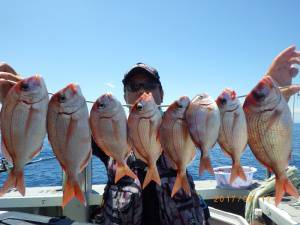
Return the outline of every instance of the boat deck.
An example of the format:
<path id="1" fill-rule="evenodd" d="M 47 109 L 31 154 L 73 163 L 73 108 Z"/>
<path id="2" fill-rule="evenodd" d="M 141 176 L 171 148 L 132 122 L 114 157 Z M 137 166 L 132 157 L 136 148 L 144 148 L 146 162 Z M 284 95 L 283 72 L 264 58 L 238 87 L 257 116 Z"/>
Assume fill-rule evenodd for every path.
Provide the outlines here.
<path id="1" fill-rule="evenodd" d="M 32 187 L 26 188 L 26 196 L 22 197 L 18 192 L 13 190 L 6 194 L 0 198 L 0 211 L 20 211 L 43 215 L 55 216 L 60 215 L 64 215 L 74 220 L 84 222 L 80 218 L 88 218 L 88 210 L 75 199 L 72 200 L 69 205 L 62 210 L 61 206 L 63 193 L 61 186 L 53 186 L 51 187 Z M 209 205 L 215 208 L 233 212 L 242 215 L 247 197 L 252 189 L 256 188 L 259 184 L 257 182 L 248 189 L 221 189 L 216 186 L 216 180 L 207 180 L 205 181 L 195 181 L 195 186 L 198 193 L 207 201 Z M 279 204 L 277 208 L 275 207 L 273 198 L 261 198 L 259 204 L 262 212 L 277 224 L 300 224 L 300 202 L 292 199 L 286 200 Z M 89 205 L 92 207 L 99 206 L 102 199 L 105 185 L 101 184 L 92 186 L 92 191 L 88 192 L 87 200 Z M 235 208 L 239 210 L 239 213 L 233 211 Z"/>
<path id="2" fill-rule="evenodd" d="M 62 194 L 63 196 L 62 187 L 60 186 L 53 186 L 49 187 L 26 187 L 26 202 L 24 199 L 17 191 L 13 190 L 9 192 L 0 198 L 0 209 L 3 208 L 38 207 L 61 206 Z M 216 187 L 216 180 L 207 180 L 205 181 L 195 181 L 195 186 L 198 193 L 206 200 L 212 200 L 217 203 L 219 202 L 221 203 L 231 198 L 237 198 L 235 199 L 245 200 L 251 190 L 251 189 L 244 189 L 239 190 L 235 189 L 221 189 Z M 98 185 L 93 185 L 92 190 L 89 194 L 88 199 L 89 205 L 99 205 L 101 201 L 104 190 L 105 185 L 102 184 Z"/>
<path id="3" fill-rule="evenodd" d="M 264 214 L 270 219 L 277 224 L 291 225 L 295 225 L 296 224 L 300 225 L 300 201 L 293 198 L 289 196 L 290 197 L 284 197 L 281 203 L 276 207 L 274 197 L 260 198 L 259 201 L 259 205 L 262 210 L 263 214 Z"/>

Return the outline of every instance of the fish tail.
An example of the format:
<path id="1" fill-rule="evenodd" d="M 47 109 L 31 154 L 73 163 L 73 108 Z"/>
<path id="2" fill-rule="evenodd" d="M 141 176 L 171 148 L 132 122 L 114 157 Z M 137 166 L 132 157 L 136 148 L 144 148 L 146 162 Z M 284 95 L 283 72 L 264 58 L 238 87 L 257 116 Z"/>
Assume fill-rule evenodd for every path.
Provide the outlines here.
<path id="1" fill-rule="evenodd" d="M 74 187 L 75 197 L 85 206 L 87 206 L 87 204 L 85 196 L 82 191 L 78 182 L 77 181 L 74 185 Z"/>
<path id="2" fill-rule="evenodd" d="M 127 176 L 128 176 L 134 179 L 137 179 L 136 173 L 135 175 L 132 170 L 128 167 L 126 163 L 125 162 L 123 163 L 117 163 L 117 165 L 115 177 L 115 183 L 117 183 L 122 177 Z"/>
<path id="3" fill-rule="evenodd" d="M 63 209 L 73 198 L 74 197 L 76 197 L 82 204 L 86 206 L 86 200 L 84 195 L 81 190 L 79 183 L 76 181 L 72 181 L 68 176 L 65 184 L 63 198 L 62 205 Z"/>
<path id="4" fill-rule="evenodd" d="M 145 179 L 143 183 L 143 189 L 149 184 L 151 180 L 155 181 L 158 185 L 161 185 L 161 181 L 160 178 L 156 165 L 153 165 L 148 167 L 148 171 L 147 171 Z"/>
<path id="5" fill-rule="evenodd" d="M 202 157 L 200 161 L 199 171 L 199 175 L 202 175 L 204 171 L 204 170 L 208 170 L 213 176 L 214 174 L 214 172 L 212 167 L 211 164 L 210 158 L 207 155 L 206 157 Z"/>
<path id="6" fill-rule="evenodd" d="M 280 203 L 282 198 L 285 193 L 289 193 L 288 194 L 293 196 L 297 198 L 299 198 L 299 194 L 298 191 L 292 183 L 288 178 L 289 177 L 284 176 L 283 178 L 276 178 L 275 188 L 276 190 L 275 200 L 275 204 L 276 206 Z"/>
<path id="7" fill-rule="evenodd" d="M 70 201 L 71 201 L 75 194 L 74 192 L 74 188 L 71 181 L 68 177 L 69 176 L 67 176 L 64 189 L 63 194 L 63 198 L 62 205 L 63 209 L 69 202 Z"/>
<path id="8" fill-rule="evenodd" d="M 239 177 L 243 180 L 246 181 L 247 179 L 242 167 L 241 167 L 240 163 L 235 163 L 237 164 L 233 164 L 231 172 L 230 180 L 230 184 L 232 184 L 237 177 Z"/>
<path id="9" fill-rule="evenodd" d="M 25 194 L 24 176 L 23 171 L 16 171 L 13 169 L 9 174 L 9 175 L 6 181 L 0 191 L 0 196 L 1 196 L 7 193 L 10 189 L 15 188 L 19 191 L 22 196 L 26 195 Z"/>
<path id="10" fill-rule="evenodd" d="M 186 174 L 187 173 L 178 173 L 175 181 L 171 195 L 172 198 L 180 189 L 180 188 L 184 188 L 183 189 L 189 196 L 191 196 L 191 193 L 190 188 Z"/>

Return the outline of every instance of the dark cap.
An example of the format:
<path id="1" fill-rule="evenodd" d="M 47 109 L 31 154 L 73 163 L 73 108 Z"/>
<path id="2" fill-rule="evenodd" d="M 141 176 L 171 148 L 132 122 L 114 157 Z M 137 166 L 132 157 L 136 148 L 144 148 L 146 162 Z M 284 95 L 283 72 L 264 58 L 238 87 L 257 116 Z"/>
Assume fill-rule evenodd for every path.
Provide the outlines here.
<path id="1" fill-rule="evenodd" d="M 160 78 L 158 72 L 155 68 L 149 66 L 143 63 L 138 63 L 132 67 L 124 76 L 123 80 L 122 81 L 124 86 L 126 85 L 131 77 L 136 74 L 141 73 L 149 76 L 160 84 Z"/>

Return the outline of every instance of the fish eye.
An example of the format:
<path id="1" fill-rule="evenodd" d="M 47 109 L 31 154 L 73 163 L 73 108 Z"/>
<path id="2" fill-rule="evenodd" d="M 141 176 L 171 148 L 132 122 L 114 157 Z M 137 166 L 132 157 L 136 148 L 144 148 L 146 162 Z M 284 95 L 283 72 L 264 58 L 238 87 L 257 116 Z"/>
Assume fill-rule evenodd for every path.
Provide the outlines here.
<path id="1" fill-rule="evenodd" d="M 183 105 L 179 103 L 178 104 L 178 108 L 182 109 L 183 107 Z"/>
<path id="2" fill-rule="evenodd" d="M 22 82 L 21 85 L 21 90 L 24 91 L 28 91 L 29 89 L 29 84 L 24 82 Z"/>
<path id="3" fill-rule="evenodd" d="M 138 102 L 137 106 L 136 106 L 138 111 L 142 111 L 143 109 L 143 104 L 139 103 Z"/>
<path id="4" fill-rule="evenodd" d="M 225 105 L 227 102 L 228 101 L 224 98 L 220 98 L 222 99 L 220 101 L 222 105 Z"/>
<path id="5" fill-rule="evenodd" d="M 64 95 L 60 95 L 59 97 L 59 101 L 60 103 L 64 103 L 66 100 L 66 96 Z"/>
<path id="6" fill-rule="evenodd" d="M 98 108 L 101 109 L 105 108 L 107 106 L 103 103 L 99 103 Z"/>

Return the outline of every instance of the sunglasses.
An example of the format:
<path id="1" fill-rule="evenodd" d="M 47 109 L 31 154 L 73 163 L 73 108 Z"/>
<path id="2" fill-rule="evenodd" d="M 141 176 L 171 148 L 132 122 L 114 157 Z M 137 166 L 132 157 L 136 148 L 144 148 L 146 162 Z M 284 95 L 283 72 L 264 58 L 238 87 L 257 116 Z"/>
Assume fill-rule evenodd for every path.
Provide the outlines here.
<path id="1" fill-rule="evenodd" d="M 158 83 L 151 82 L 149 83 L 128 83 L 126 86 L 126 90 L 132 92 L 136 92 L 142 89 L 146 91 L 150 91 L 155 89 L 158 85 Z"/>

